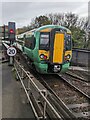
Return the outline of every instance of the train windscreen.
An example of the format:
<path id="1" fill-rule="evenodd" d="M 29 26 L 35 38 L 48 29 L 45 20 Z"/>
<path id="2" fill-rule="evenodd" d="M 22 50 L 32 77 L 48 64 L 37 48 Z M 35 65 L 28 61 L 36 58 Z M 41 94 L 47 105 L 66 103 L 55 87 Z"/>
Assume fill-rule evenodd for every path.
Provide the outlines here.
<path id="1" fill-rule="evenodd" d="M 41 33 L 40 36 L 40 49 L 43 50 L 49 50 L 49 42 L 50 40 L 49 33 Z"/>
<path id="2" fill-rule="evenodd" d="M 72 45 L 71 39 L 71 35 L 67 34 L 65 36 L 65 50 L 71 50 L 71 43 Z"/>

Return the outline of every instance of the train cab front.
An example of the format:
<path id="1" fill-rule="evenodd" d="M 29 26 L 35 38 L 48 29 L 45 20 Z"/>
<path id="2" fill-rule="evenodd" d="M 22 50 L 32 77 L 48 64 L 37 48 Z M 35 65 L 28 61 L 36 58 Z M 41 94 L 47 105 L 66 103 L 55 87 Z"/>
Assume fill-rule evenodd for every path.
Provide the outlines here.
<path id="1" fill-rule="evenodd" d="M 58 28 L 53 28 L 55 29 L 49 30 L 47 32 L 43 31 L 45 32 L 40 32 L 40 36 L 39 49 L 39 56 L 40 60 L 39 67 L 39 72 L 42 73 L 52 74 L 53 73 L 58 73 L 62 71 L 63 69 L 67 69 L 69 66 L 70 65 L 66 63 L 70 63 L 67 61 L 66 62 L 64 58 L 66 53 L 65 52 L 65 33 L 60 30 L 62 29 Z"/>

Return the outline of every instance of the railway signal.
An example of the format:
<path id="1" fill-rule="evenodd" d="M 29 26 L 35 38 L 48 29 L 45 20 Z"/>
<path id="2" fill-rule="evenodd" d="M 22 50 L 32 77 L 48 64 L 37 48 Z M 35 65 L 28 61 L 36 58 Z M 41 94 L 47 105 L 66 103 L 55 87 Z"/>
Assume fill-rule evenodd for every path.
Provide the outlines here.
<path id="1" fill-rule="evenodd" d="M 15 42 L 15 37 L 16 31 L 15 26 L 15 22 L 8 22 L 8 37 L 10 41 L 10 44 L 14 44 L 12 43 Z"/>
<path id="2" fill-rule="evenodd" d="M 10 47 L 7 51 L 8 56 L 9 54 L 9 65 L 13 65 L 14 63 L 14 57 L 16 53 L 16 49 L 13 47 L 12 46 L 15 41 L 16 30 L 15 23 L 16 22 L 8 22 L 8 39 L 10 42 Z"/>

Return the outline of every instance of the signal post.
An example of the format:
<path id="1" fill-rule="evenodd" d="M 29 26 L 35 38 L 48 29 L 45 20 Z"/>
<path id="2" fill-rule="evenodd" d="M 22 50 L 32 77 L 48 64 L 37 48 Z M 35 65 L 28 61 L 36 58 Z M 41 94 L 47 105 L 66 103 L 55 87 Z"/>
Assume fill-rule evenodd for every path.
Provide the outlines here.
<path id="1" fill-rule="evenodd" d="M 10 42 L 10 46 L 7 50 L 7 53 L 9 57 L 9 65 L 12 66 L 14 65 L 14 57 L 16 53 L 16 50 L 13 46 L 14 41 L 15 43 L 15 37 L 16 31 L 15 26 L 15 22 L 8 22 L 8 39 Z"/>

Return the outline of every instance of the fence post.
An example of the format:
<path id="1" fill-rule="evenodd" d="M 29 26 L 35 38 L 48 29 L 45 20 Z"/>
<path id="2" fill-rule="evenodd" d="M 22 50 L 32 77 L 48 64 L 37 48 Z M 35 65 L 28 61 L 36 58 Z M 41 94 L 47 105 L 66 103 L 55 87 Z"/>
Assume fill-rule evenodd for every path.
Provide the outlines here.
<path id="1" fill-rule="evenodd" d="M 44 101 L 44 105 L 43 114 L 44 119 L 46 119 L 46 101 Z M 42 94 L 43 93 L 46 98 L 47 96 L 47 91 L 46 90 L 42 90 Z"/>

